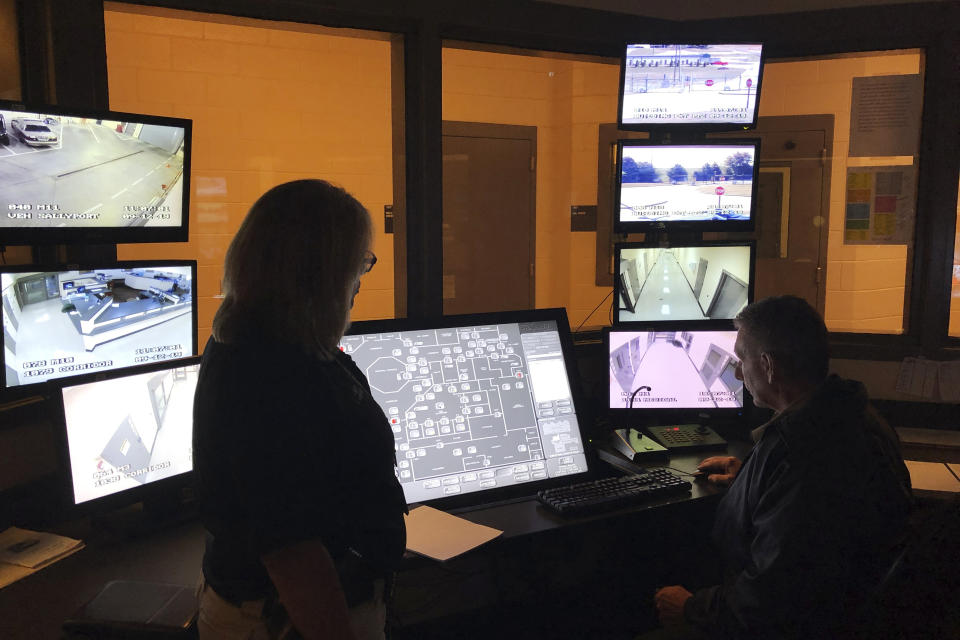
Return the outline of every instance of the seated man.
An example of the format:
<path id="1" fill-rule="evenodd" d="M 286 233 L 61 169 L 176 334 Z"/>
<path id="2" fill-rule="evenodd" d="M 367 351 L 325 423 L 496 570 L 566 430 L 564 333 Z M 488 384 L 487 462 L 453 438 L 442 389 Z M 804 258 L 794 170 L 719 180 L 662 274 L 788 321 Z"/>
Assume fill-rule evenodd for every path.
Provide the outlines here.
<path id="1" fill-rule="evenodd" d="M 863 384 L 828 374 L 828 339 L 826 327 L 816 311 L 800 297 L 784 296 L 764 299 L 745 308 L 735 320 L 738 333 L 734 351 L 741 362 L 736 371 L 758 406 L 775 410 L 773 418 L 752 432 L 755 446 L 743 462 L 731 457 L 706 458 L 699 467 L 711 482 L 730 485 L 717 510 L 712 536 L 723 558 L 724 582 L 692 593 L 680 585 L 660 588 L 654 597 L 661 622 L 674 637 L 765 638 L 831 638 L 851 618 L 891 561 L 890 549 L 902 533 L 912 502 L 909 476 L 901 456 L 897 436 L 869 404 Z"/>

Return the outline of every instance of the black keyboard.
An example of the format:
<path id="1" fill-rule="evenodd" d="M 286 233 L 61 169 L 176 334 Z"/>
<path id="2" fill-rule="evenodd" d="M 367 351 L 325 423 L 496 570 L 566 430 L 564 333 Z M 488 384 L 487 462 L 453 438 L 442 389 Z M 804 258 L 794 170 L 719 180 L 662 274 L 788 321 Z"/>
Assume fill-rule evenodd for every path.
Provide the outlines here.
<path id="1" fill-rule="evenodd" d="M 600 479 L 538 491 L 537 498 L 542 504 L 561 515 L 568 516 L 585 514 L 611 510 L 656 499 L 665 495 L 683 494 L 691 489 L 691 483 L 678 477 L 665 469 L 651 469 L 642 474 Z"/>

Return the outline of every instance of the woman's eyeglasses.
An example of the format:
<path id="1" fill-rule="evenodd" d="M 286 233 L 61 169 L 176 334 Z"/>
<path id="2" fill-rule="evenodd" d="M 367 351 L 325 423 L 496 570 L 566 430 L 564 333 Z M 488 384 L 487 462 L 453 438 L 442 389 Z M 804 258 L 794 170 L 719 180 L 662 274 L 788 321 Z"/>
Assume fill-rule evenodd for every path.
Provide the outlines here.
<path id="1" fill-rule="evenodd" d="M 364 258 L 362 265 L 362 273 L 364 274 L 369 273 L 377 262 L 377 256 L 373 252 L 368 250 Z"/>

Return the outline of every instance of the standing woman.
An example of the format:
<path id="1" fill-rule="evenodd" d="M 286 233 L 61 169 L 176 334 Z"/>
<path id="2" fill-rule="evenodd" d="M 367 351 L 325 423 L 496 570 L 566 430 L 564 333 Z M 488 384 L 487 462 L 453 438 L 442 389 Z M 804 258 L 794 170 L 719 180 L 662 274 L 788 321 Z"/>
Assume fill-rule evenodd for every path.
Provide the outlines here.
<path id="1" fill-rule="evenodd" d="M 224 300 L 214 319 L 212 337 L 206 345 L 195 395 L 193 451 L 198 494 L 207 534 L 198 626 L 201 638 L 384 638 L 385 600 L 405 545 L 405 498 L 396 476 L 393 434 L 362 373 L 338 348 L 362 277 L 377 261 L 370 248 L 373 227 L 367 210 L 347 192 L 322 180 L 298 180 L 269 189 L 251 208 L 226 253 L 223 284 Z"/>

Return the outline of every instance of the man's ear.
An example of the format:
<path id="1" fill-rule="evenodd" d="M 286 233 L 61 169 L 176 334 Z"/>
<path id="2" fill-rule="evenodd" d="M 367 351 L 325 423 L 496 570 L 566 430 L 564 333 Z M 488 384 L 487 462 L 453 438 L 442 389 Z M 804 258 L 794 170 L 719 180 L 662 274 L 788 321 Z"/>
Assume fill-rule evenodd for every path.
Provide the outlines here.
<path id="1" fill-rule="evenodd" d="M 759 360 L 761 370 L 766 378 L 769 385 L 772 384 L 774 379 L 774 361 L 768 352 L 761 352 Z"/>

